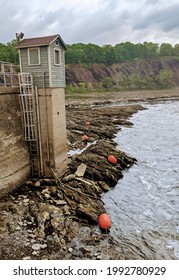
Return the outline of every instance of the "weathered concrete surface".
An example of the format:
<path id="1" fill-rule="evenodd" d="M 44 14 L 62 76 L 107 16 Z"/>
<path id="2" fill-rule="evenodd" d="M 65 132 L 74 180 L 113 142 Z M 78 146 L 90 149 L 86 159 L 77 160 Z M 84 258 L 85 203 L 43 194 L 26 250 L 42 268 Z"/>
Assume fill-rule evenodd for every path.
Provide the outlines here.
<path id="1" fill-rule="evenodd" d="M 0 196 L 4 195 L 8 192 L 12 190 L 23 183 L 27 179 L 29 175 L 29 156 L 27 143 L 23 139 L 23 134 L 21 116 L 20 106 L 18 96 L 18 88 L 5 88 L 0 88 L 0 124 L 0 188 Z"/>
<path id="2" fill-rule="evenodd" d="M 40 119 L 42 147 L 43 156 L 44 176 L 53 177 L 51 170 L 49 168 L 47 163 L 50 163 L 50 165 L 57 170 L 60 175 L 67 166 L 67 148 L 66 125 L 65 102 L 64 92 L 64 88 L 49 88 L 47 89 L 38 89 L 39 95 L 39 101 Z"/>

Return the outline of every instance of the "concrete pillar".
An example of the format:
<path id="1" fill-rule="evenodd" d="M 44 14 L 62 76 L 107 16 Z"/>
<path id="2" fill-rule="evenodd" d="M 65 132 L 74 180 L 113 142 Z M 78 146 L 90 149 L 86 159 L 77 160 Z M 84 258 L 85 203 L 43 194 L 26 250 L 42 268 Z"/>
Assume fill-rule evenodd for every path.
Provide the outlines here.
<path id="1" fill-rule="evenodd" d="M 56 170 L 59 175 L 63 173 L 64 170 L 67 165 L 67 148 L 66 125 L 65 100 L 65 94 L 63 88 L 47 88 L 43 89 L 38 89 L 39 102 L 40 118 L 41 135 L 42 151 L 42 156 L 44 176 L 51 177 L 53 176 L 52 172 L 49 168 L 48 164 L 49 165 Z"/>

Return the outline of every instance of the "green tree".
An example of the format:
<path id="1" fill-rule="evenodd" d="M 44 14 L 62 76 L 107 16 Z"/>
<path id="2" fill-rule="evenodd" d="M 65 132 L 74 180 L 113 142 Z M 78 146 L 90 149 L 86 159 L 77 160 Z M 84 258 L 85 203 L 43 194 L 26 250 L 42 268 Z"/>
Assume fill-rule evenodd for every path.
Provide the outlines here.
<path id="1" fill-rule="evenodd" d="M 101 82 L 99 82 L 97 87 L 99 87 L 97 88 L 101 91 L 103 88 L 103 83 Z"/>
<path id="2" fill-rule="evenodd" d="M 159 73 L 158 77 L 161 87 L 166 88 L 171 87 L 173 84 L 172 77 L 172 73 L 171 71 L 163 70 Z"/>
<path id="3" fill-rule="evenodd" d="M 160 56 L 172 56 L 174 54 L 174 50 L 172 45 L 167 43 L 163 43 L 162 45 L 161 43 L 160 50 L 159 54 L 160 52 Z"/>
<path id="4" fill-rule="evenodd" d="M 131 85 L 130 86 L 135 89 L 136 87 L 136 89 L 140 89 L 144 87 L 145 86 L 145 82 L 138 73 L 131 75 L 130 78 Z"/>
<path id="5" fill-rule="evenodd" d="M 69 64 L 79 64 L 84 62 L 84 52 L 82 48 L 80 47 L 78 48 L 77 46 L 73 46 L 69 48 L 66 52 L 66 63 Z"/>
<path id="6" fill-rule="evenodd" d="M 175 56 L 179 56 L 179 44 L 176 44 L 173 49 L 174 54 Z"/>
<path id="7" fill-rule="evenodd" d="M 3 61 L 7 62 L 11 62 L 15 64 L 19 64 L 18 52 L 16 48 L 17 42 L 18 41 L 14 40 L 6 44 L 4 44 L 0 43 L 0 60 Z"/>
<path id="8" fill-rule="evenodd" d="M 118 57 L 122 58 L 123 60 L 124 61 L 134 59 L 136 57 L 135 52 L 134 44 L 130 43 L 131 42 L 127 42 L 125 43 L 118 44 L 115 46 L 116 52 L 117 50 Z"/>
<path id="9" fill-rule="evenodd" d="M 119 84 L 121 87 L 127 89 L 131 87 L 131 80 L 129 75 L 124 75 L 120 81 Z"/>
<path id="10" fill-rule="evenodd" d="M 113 83 L 112 78 L 107 76 L 107 77 L 104 78 L 103 82 L 103 86 L 107 89 L 113 88 L 112 87 Z"/>
<path id="11" fill-rule="evenodd" d="M 157 87 L 158 87 L 158 80 L 156 76 L 154 75 L 150 75 L 150 76 L 146 78 L 146 88 L 149 89 L 153 89 Z"/>
<path id="12" fill-rule="evenodd" d="M 110 65 L 116 63 L 118 61 L 117 56 L 117 55 L 116 51 L 112 45 L 107 45 L 103 46 L 103 51 L 105 59 L 104 58 L 104 63 L 108 65 Z"/>
<path id="13" fill-rule="evenodd" d="M 158 44 L 157 44 L 150 42 L 144 42 L 143 45 L 141 56 L 141 57 L 145 59 L 149 59 L 154 58 L 158 56 L 159 48 Z"/>
<path id="14" fill-rule="evenodd" d="M 85 83 L 86 82 L 80 81 L 79 81 L 78 85 L 80 89 L 84 90 L 86 86 Z"/>
<path id="15" fill-rule="evenodd" d="M 93 86 L 91 82 L 88 82 L 87 85 L 87 89 L 91 91 L 93 88 Z"/>
<path id="16" fill-rule="evenodd" d="M 105 63 L 105 58 L 103 48 L 100 47 L 94 44 L 88 43 L 90 44 L 85 45 L 84 49 L 84 53 L 85 61 L 87 64 L 98 63 Z"/>

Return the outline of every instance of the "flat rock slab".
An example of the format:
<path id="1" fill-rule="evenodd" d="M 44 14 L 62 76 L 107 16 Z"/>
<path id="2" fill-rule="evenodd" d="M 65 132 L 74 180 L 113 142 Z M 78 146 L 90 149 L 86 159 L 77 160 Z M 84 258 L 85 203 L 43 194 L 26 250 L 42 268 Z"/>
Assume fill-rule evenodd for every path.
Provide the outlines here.
<path id="1" fill-rule="evenodd" d="M 79 177 L 83 177 L 85 173 L 87 166 L 86 165 L 82 163 L 82 164 L 79 165 L 75 173 L 75 175 Z"/>

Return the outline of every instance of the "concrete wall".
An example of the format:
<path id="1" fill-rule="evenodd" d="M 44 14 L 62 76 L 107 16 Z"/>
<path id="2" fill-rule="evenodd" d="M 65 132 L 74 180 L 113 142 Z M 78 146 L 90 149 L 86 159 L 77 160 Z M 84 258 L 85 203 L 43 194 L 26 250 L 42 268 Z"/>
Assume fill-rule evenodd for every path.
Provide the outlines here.
<path id="1" fill-rule="evenodd" d="M 64 89 L 62 88 L 49 88 L 47 89 L 38 89 L 39 99 L 40 116 L 41 128 L 42 150 L 43 154 L 44 174 L 46 176 L 52 177 L 53 175 L 47 164 L 49 162 L 52 167 L 56 170 L 59 175 L 62 173 L 67 164 L 67 149 L 66 126 L 65 100 Z"/>
<path id="2" fill-rule="evenodd" d="M 24 133 L 22 125 L 20 102 L 19 101 L 19 88 L 0 87 L 0 196 L 2 196 L 23 184 L 30 176 L 30 159 L 28 143 L 23 138 Z M 66 127 L 65 102 L 64 88 L 48 88 L 47 90 L 39 89 L 38 93 L 39 95 L 39 105 L 41 129 L 42 151 L 44 176 L 53 177 L 53 174 L 48 164 L 56 170 L 59 175 L 63 172 L 67 164 L 67 150 Z"/>
<path id="3" fill-rule="evenodd" d="M 18 88 L 0 87 L 0 196 L 4 195 L 15 188 L 20 185 L 28 179 L 30 170 L 28 145 L 23 139 L 23 133 L 21 117 L 21 113 L 18 94 L 19 90 Z"/>

